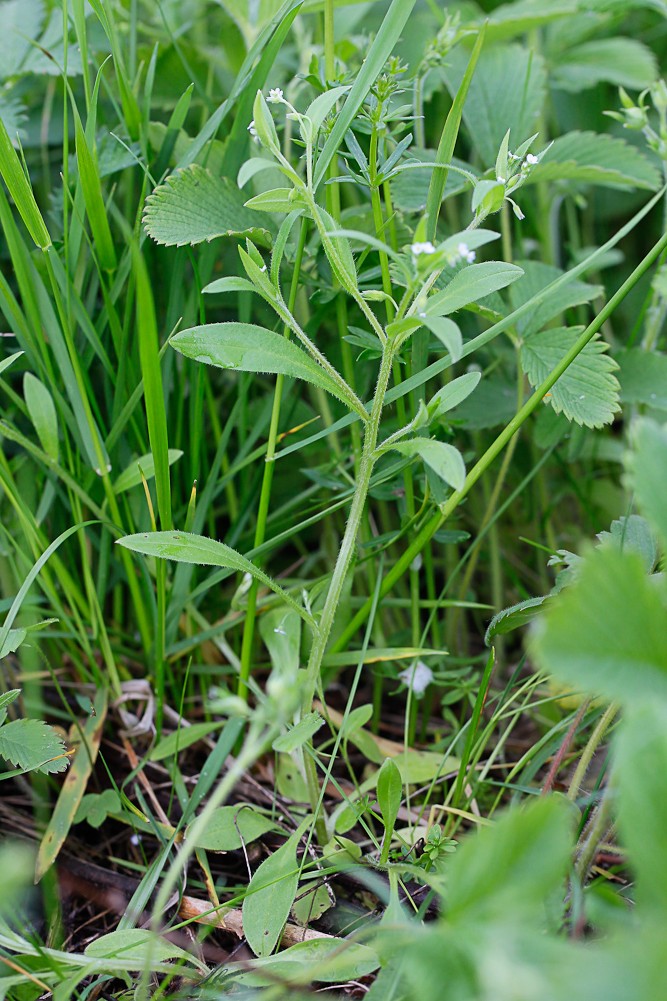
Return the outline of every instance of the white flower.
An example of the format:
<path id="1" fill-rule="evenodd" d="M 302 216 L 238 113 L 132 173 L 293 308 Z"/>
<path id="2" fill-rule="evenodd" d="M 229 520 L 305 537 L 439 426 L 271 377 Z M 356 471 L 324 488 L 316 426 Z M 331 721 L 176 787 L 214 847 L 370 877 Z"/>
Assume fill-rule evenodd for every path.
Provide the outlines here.
<path id="1" fill-rule="evenodd" d="M 498 184 L 504 184 L 506 183 L 506 179 L 503 177 L 499 175 L 498 175 L 496 179 Z"/>
<path id="2" fill-rule="evenodd" d="M 530 166 L 537 164 L 539 162 L 537 156 L 529 153 L 525 159 L 525 163 Z"/>
<path id="3" fill-rule="evenodd" d="M 416 661 L 413 666 L 408 668 L 399 674 L 399 678 L 407 687 L 411 688 L 414 695 L 420 698 L 433 680 L 433 673 L 429 667 L 422 661 Z"/>
<path id="4" fill-rule="evenodd" d="M 425 242 L 411 244 L 411 251 L 414 256 L 418 256 L 422 254 L 427 254 L 429 255 L 435 253 L 436 249 L 432 242 L 429 241 Z"/>
<path id="5" fill-rule="evenodd" d="M 256 129 L 254 119 L 253 122 L 252 120 L 247 128 L 250 134 L 253 138 L 257 138 L 258 134 Z"/>
<path id="6" fill-rule="evenodd" d="M 470 250 L 467 244 L 463 243 L 459 243 L 457 247 L 457 252 L 460 257 L 464 259 L 469 263 L 473 263 L 476 258 L 476 252 Z"/>
<path id="7" fill-rule="evenodd" d="M 278 88 L 272 88 L 269 93 L 268 100 L 267 98 L 268 103 L 282 103 L 284 99 L 282 89 Z"/>

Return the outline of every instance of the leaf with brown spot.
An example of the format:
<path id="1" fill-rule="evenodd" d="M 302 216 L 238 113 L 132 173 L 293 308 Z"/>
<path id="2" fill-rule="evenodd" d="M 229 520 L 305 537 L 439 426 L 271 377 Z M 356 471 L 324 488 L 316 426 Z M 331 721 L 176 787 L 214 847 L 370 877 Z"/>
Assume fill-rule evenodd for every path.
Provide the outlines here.
<path id="1" fill-rule="evenodd" d="M 105 691 L 98 691 L 95 698 L 94 711 L 79 732 L 83 739 L 75 753 L 39 848 L 35 870 L 35 883 L 38 883 L 54 862 L 66 838 L 86 789 L 100 745 L 107 709 L 107 697 Z"/>

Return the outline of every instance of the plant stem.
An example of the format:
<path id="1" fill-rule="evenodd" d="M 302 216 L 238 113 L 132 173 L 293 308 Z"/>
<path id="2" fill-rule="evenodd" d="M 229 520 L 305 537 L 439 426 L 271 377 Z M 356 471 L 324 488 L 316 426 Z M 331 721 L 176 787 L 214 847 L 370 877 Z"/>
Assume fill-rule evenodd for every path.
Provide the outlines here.
<path id="1" fill-rule="evenodd" d="M 261 547 L 265 540 L 268 515 L 275 464 L 274 460 L 276 448 L 284 378 L 279 374 L 276 379 L 270 425 L 260 495 L 254 541 L 254 549 Z M 244 625 L 241 654 L 241 663 L 238 684 L 238 693 L 241 698 L 247 699 L 247 683 L 250 673 L 254 634 L 258 586 L 258 581 L 254 578 L 248 595 L 247 610 Z M 308 226 L 307 220 L 303 219 L 297 246 L 293 276 L 289 294 L 288 305 L 290 312 L 294 309 L 298 288 L 300 271 Z M 289 337 L 289 327 L 285 326 L 284 336 Z"/>
<path id="2" fill-rule="evenodd" d="M 375 459 L 375 451 L 383 406 L 392 364 L 392 348 L 387 345 L 383 351 L 375 393 L 368 423 L 365 428 L 363 448 L 355 490 L 346 527 L 320 619 L 319 628 L 313 643 L 307 669 L 301 708 L 304 713 L 310 711 L 320 674 L 322 662 L 348 571 L 354 555 L 354 549 L 365 506 Z"/>
<path id="3" fill-rule="evenodd" d="M 538 387 L 468 473 L 461 491 L 454 491 L 440 509 L 424 524 L 411 543 L 387 574 L 382 585 L 382 598 L 386 595 L 409 568 L 412 562 L 458 506 L 490 465 L 540 404 L 546 394 L 594 336 L 667 246 L 666 232 L 606 304 L 543 383 Z M 368 600 L 352 619 L 332 647 L 332 653 L 344 648 L 361 624 L 366 621 L 371 606 Z"/>

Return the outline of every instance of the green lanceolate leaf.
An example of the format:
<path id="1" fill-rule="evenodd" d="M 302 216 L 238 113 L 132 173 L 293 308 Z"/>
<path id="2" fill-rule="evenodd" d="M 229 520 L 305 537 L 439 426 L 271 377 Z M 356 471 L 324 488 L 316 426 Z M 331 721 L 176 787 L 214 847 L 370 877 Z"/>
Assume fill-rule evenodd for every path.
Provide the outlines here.
<path id="1" fill-rule="evenodd" d="M 443 481 L 457 490 L 462 489 L 465 479 L 465 465 L 460 452 L 454 446 L 436 440 L 425 438 L 415 438 L 407 441 L 399 441 L 389 447 L 393 450 L 407 456 L 419 456 Z"/>
<path id="2" fill-rule="evenodd" d="M 414 7 L 415 0 L 393 0 L 384 17 L 360 70 L 356 75 L 354 83 L 318 158 L 313 181 L 316 189 L 324 179 L 330 165 L 342 143 L 345 135 L 372 86 L 398 41 Z"/>
<path id="3" fill-rule="evenodd" d="M 392 758 L 387 758 L 382 765 L 377 776 L 376 794 L 385 829 L 380 859 L 381 864 L 387 862 L 390 844 L 403 795 L 403 785 L 400 770 Z"/>
<path id="4" fill-rule="evenodd" d="M 363 409 L 343 379 L 336 380 L 299 347 L 273 331 L 251 324 L 234 322 L 212 324 L 190 328 L 175 335 L 171 340 L 173 347 L 187 357 L 222 368 L 240 371 L 282 375 L 301 379 L 324 390 L 337 398 L 350 409 L 358 413 Z"/>
<path id="5" fill-rule="evenodd" d="M 430 297 L 427 301 L 425 311 L 428 316 L 442 316 L 450 314 L 495 292 L 513 283 L 523 275 L 523 270 L 519 267 L 501 262 L 486 262 L 468 266 L 454 276 L 444 289 Z"/>
<path id="6" fill-rule="evenodd" d="M 477 387 L 481 379 L 481 372 L 469 372 L 453 380 L 440 389 L 428 402 L 427 409 L 430 420 L 435 420 L 439 418 L 445 413 L 453 409 L 465 400 Z"/>
<path id="7" fill-rule="evenodd" d="M 249 946 L 257 957 L 269 956 L 278 944 L 297 891 L 299 870 L 295 853 L 307 820 L 287 841 L 264 861 L 256 870 L 247 889 L 242 909 L 244 933 Z"/>
<path id="8" fill-rule="evenodd" d="M 134 459 L 117 478 L 114 484 L 114 493 L 120 494 L 142 483 L 143 480 L 150 481 L 155 475 L 155 459 L 151 452 Z M 172 465 L 182 457 L 183 453 L 181 449 L 167 449 L 168 466 Z"/>
<path id="9" fill-rule="evenodd" d="M 107 271 L 115 270 L 117 262 L 114 244 L 102 193 L 95 151 L 90 148 L 78 115 L 75 119 L 75 133 L 76 155 L 81 186 L 95 250 L 100 266 Z"/>
<path id="10" fill-rule="evenodd" d="M 97 938 L 86 947 L 85 955 L 91 958 L 102 960 L 107 959 L 120 959 L 127 969 L 142 969 L 148 964 L 160 964 L 170 960 L 178 960 L 182 963 L 199 965 L 191 954 L 147 929 L 119 929 Z"/>
<path id="11" fill-rule="evenodd" d="M 262 570 L 238 552 L 221 542 L 190 533 L 172 531 L 144 533 L 126 536 L 116 541 L 118 544 L 132 551 L 148 556 L 191 564 L 223 567 L 241 573 L 247 573 L 281 596 L 283 600 L 311 625 L 315 624 L 311 615 L 298 605 L 296 601 Z"/>
<path id="12" fill-rule="evenodd" d="M 236 186 L 227 178 L 217 177 L 204 167 L 193 164 L 170 176 L 147 197 L 143 220 L 146 232 L 158 243 L 170 246 L 193 245 L 222 236 L 247 236 L 266 245 L 270 242 L 270 232 L 263 223 L 263 218 L 251 209 L 245 207 L 245 199 Z"/>
<path id="13" fill-rule="evenodd" d="M 460 359 L 462 352 L 463 343 L 460 329 L 455 322 L 446 317 L 438 316 L 429 316 L 427 315 L 422 318 L 424 324 L 437 338 L 448 351 L 453 363 Z"/>
<path id="14" fill-rule="evenodd" d="M 461 121 L 462 114 L 468 92 L 484 41 L 486 26 L 483 26 L 478 35 L 472 52 L 445 123 L 436 153 L 435 163 L 441 165 L 451 163 Z M 448 177 L 448 169 L 433 169 L 426 202 L 426 213 L 427 217 L 426 230 L 427 239 L 431 241 L 435 239 L 438 216 Z"/>
<path id="15" fill-rule="evenodd" d="M 634 552 L 620 552 L 615 547 L 605 546 L 590 552 L 580 566 L 576 581 L 551 602 L 548 610 L 536 625 L 531 646 L 540 667 L 576 689 L 628 704 L 667 698 L 667 632 L 665 628 L 665 608 L 659 588 L 647 577 L 641 557 Z"/>
<path id="16" fill-rule="evenodd" d="M 289 729 L 288 732 L 275 739 L 272 746 L 275 751 L 286 753 L 290 753 L 301 747 L 312 738 L 315 733 L 324 725 L 325 721 L 318 712 L 312 712 L 307 714 L 294 726 Z"/>
<path id="17" fill-rule="evenodd" d="M 562 412 L 569 420 L 585 426 L 595 428 L 612 422 L 615 414 L 619 409 L 619 384 L 613 373 L 618 367 L 615 361 L 606 354 L 607 345 L 596 337 L 587 344 L 552 388 L 546 400 L 558 414 Z M 529 336 L 520 349 L 521 364 L 532 386 L 537 387 L 545 380 L 576 342 L 583 328 L 553 328 Z"/>
<path id="18" fill-rule="evenodd" d="M 200 848 L 213 851 L 234 851 L 258 839 L 268 832 L 276 829 L 277 825 L 268 817 L 259 813 L 249 805 L 242 804 L 221 807 L 214 811 L 207 823 L 205 830 L 198 834 L 194 843 Z M 185 835 L 187 841 L 189 836 L 187 828 Z"/>
<path id="19" fill-rule="evenodd" d="M 26 371 L 23 384 L 24 396 L 28 412 L 44 452 L 57 462 L 59 453 L 59 440 L 57 415 L 51 394 L 45 385 L 31 373 Z"/>
<path id="20" fill-rule="evenodd" d="M 30 184 L 25 174 L 4 123 L 0 120 L 0 173 L 31 237 L 37 246 L 44 250 L 48 249 L 51 245 L 51 239 L 44 220 L 38 207 Z"/>
<path id="21" fill-rule="evenodd" d="M 298 208 L 306 207 L 306 202 L 298 188 L 279 188 L 265 191 L 249 199 L 245 204 L 248 209 L 272 212 L 288 213 Z"/>

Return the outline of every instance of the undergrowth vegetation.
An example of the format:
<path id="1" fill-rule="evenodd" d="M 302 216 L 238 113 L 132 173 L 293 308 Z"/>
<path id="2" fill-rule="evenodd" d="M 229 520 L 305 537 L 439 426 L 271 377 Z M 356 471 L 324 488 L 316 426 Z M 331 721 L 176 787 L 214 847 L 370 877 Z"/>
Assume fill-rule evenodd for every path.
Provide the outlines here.
<path id="1" fill-rule="evenodd" d="M 667 553 L 667 86 L 661 78 L 667 19 L 665 0 L 521 0 L 440 5 L 423 0 L 337 4 L 328 0 L 0 0 L 0 256 L 4 353 L 0 361 L 0 759 L 0 999 L 305 998 L 320 990 L 377 1001 L 655 1001 L 667 979 L 667 591 L 662 567 Z"/>

